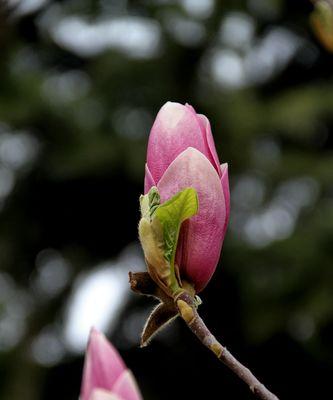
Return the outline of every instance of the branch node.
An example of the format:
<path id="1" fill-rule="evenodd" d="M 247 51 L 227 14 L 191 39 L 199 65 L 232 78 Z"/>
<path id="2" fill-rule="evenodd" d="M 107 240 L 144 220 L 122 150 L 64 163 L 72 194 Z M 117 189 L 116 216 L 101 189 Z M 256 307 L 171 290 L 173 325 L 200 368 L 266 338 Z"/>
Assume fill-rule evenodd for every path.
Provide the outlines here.
<path id="1" fill-rule="evenodd" d="M 178 301 L 177 299 L 177 306 L 180 312 L 181 316 L 187 324 L 191 325 L 191 324 L 195 318 L 195 315 L 192 307 L 189 305 L 183 300 L 179 299 Z"/>
<path id="2" fill-rule="evenodd" d="M 213 343 L 210 347 L 210 349 L 214 352 L 218 359 L 219 358 L 222 356 L 223 350 L 223 346 L 216 342 L 217 343 Z"/>

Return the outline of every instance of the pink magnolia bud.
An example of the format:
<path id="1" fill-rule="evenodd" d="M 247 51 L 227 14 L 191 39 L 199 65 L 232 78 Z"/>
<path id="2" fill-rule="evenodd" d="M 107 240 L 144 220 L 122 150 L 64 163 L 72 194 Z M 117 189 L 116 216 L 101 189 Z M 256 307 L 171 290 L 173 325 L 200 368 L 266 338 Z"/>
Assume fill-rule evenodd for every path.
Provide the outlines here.
<path id="1" fill-rule="evenodd" d="M 132 374 L 126 367 L 121 357 L 114 347 L 107 340 L 104 335 L 93 328 L 91 331 L 85 361 L 81 390 L 80 400 L 143 400 L 135 380 Z"/>
<path id="2" fill-rule="evenodd" d="M 183 224 L 179 239 L 176 259 L 182 278 L 194 284 L 196 291 L 200 292 L 207 284 L 216 269 L 228 223 L 230 202 L 227 164 L 220 165 L 208 119 L 203 115 L 197 114 L 191 106 L 168 102 L 160 110 L 153 125 L 149 138 L 145 176 L 145 194 L 153 186 L 157 186 L 161 197 L 161 201 L 164 201 L 186 187 L 192 187 L 197 190 L 199 201 L 199 213 Z"/>

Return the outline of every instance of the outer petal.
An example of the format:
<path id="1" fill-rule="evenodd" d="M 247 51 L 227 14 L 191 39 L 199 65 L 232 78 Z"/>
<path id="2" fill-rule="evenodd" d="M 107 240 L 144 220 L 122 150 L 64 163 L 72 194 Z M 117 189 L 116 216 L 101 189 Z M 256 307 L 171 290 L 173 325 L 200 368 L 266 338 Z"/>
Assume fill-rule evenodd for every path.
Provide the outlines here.
<path id="1" fill-rule="evenodd" d="M 115 394 L 111 392 L 100 389 L 95 389 L 92 393 L 89 399 L 90 400 L 124 400 Z"/>
<path id="2" fill-rule="evenodd" d="M 221 178 L 221 182 L 225 200 L 226 216 L 225 222 L 223 230 L 223 234 L 225 235 L 229 221 L 230 213 L 230 193 L 229 186 L 228 169 L 228 165 L 228 163 L 221 164 L 221 173 L 222 177 Z"/>
<path id="3" fill-rule="evenodd" d="M 142 400 L 142 397 L 135 379 L 131 372 L 132 371 L 126 370 L 128 371 L 123 372 L 121 376 L 118 379 L 113 387 L 113 393 L 117 394 L 120 397 L 124 400 Z"/>
<path id="4" fill-rule="evenodd" d="M 145 166 L 145 170 L 144 187 L 144 192 L 145 194 L 149 191 L 152 186 L 156 186 L 156 184 L 152 176 L 147 164 Z"/>
<path id="5" fill-rule="evenodd" d="M 167 102 L 160 110 L 156 118 L 151 131 L 148 144 L 147 161 L 151 174 L 155 181 L 158 182 L 169 165 L 178 155 L 189 147 L 194 147 L 204 154 L 209 158 L 210 153 L 196 115 L 192 109 L 178 103 Z"/>
<path id="6" fill-rule="evenodd" d="M 89 400 L 94 389 L 98 388 L 110 391 L 118 378 L 126 368 L 120 356 L 113 346 L 108 341 L 103 334 L 93 328 L 91 331 L 86 355 L 81 390 L 81 400 Z"/>
<path id="7" fill-rule="evenodd" d="M 210 123 L 208 119 L 205 115 L 199 114 L 196 115 L 201 123 L 202 128 L 204 129 L 207 146 L 209 150 L 210 154 L 210 159 L 218 172 L 218 173 L 221 177 L 221 172 L 219 159 L 216 150 L 215 144 L 212 133 Z"/>
<path id="8" fill-rule="evenodd" d="M 198 191 L 199 205 L 199 210 L 198 214 L 183 224 L 181 231 L 178 251 L 177 252 L 177 262 L 179 266 L 182 277 L 194 283 L 197 291 L 202 290 L 208 282 L 215 270 L 220 254 L 223 238 L 223 229 L 226 218 L 226 212 L 224 196 L 219 176 L 207 158 L 197 150 L 193 148 L 188 148 L 177 157 L 169 167 L 157 185 L 161 196 L 161 200 L 164 201 L 186 187 L 193 187 Z"/>

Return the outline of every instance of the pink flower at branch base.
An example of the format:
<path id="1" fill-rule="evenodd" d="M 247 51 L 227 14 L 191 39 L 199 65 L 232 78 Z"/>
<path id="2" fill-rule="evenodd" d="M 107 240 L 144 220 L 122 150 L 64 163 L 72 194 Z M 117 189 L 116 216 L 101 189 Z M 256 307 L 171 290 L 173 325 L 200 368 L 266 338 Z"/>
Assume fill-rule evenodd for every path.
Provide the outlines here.
<path id="1" fill-rule="evenodd" d="M 198 192 L 199 206 L 199 213 L 184 223 L 181 229 L 178 245 L 176 260 L 182 278 L 193 284 L 198 293 L 206 286 L 214 272 L 219 259 L 221 250 L 229 219 L 230 200 L 227 163 L 220 165 L 208 119 L 203 115 L 197 114 L 192 106 L 168 102 L 161 109 L 156 118 L 150 134 L 148 146 L 145 176 L 145 194 L 153 186 L 157 186 L 162 203 L 186 187 L 193 187 Z"/>
<path id="2" fill-rule="evenodd" d="M 117 351 L 105 337 L 104 335 L 93 328 L 91 331 L 87 348 L 82 383 L 80 400 L 142 400 L 140 392 L 131 371 L 127 369 L 122 359 Z"/>

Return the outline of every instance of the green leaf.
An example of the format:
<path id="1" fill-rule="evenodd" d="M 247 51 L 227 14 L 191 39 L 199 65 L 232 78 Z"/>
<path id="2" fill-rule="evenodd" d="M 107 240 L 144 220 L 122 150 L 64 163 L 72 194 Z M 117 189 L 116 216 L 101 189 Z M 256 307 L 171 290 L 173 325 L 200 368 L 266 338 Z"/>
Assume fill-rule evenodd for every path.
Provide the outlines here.
<path id="1" fill-rule="evenodd" d="M 163 227 L 164 245 L 164 258 L 170 263 L 171 275 L 175 280 L 174 264 L 178 240 L 181 224 L 187 219 L 195 215 L 198 211 L 198 198 L 196 190 L 193 188 L 186 188 L 161 205 L 156 208 L 153 216 L 158 219 Z"/>
<path id="2" fill-rule="evenodd" d="M 156 186 L 153 186 L 150 190 L 148 194 L 149 200 L 150 217 L 151 219 L 155 211 L 160 204 L 160 196 L 158 190 Z"/>
<path id="3" fill-rule="evenodd" d="M 142 218 L 147 218 L 145 219 L 151 220 L 152 217 L 157 207 L 159 206 L 160 202 L 160 198 L 157 187 L 153 186 L 146 195 L 141 195 L 140 198 L 140 204 L 141 214 Z"/>

